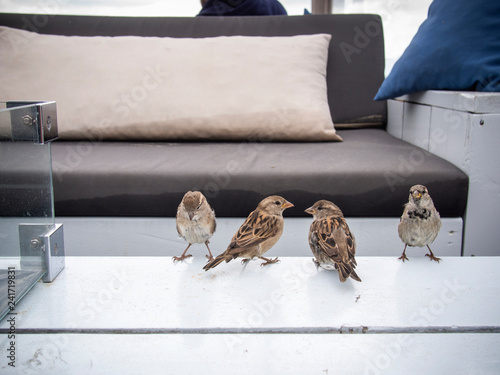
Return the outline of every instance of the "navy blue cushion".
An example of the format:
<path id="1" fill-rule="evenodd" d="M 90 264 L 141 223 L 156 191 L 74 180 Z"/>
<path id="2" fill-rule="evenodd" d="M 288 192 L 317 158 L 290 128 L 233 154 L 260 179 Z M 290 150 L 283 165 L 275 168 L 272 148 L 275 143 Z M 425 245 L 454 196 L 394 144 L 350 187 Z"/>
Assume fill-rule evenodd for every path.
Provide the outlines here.
<path id="1" fill-rule="evenodd" d="M 434 0 L 430 6 L 427 19 L 423 22 L 414 38 L 381 86 L 374 100 L 388 99 L 415 92 L 429 90 L 438 90 L 481 91 L 496 92 L 500 91 L 500 0 Z"/>
<path id="2" fill-rule="evenodd" d="M 272 15 L 287 15 L 285 8 L 280 4 L 278 0 L 208 0 L 203 8 L 197 16 L 249 16 Z"/>

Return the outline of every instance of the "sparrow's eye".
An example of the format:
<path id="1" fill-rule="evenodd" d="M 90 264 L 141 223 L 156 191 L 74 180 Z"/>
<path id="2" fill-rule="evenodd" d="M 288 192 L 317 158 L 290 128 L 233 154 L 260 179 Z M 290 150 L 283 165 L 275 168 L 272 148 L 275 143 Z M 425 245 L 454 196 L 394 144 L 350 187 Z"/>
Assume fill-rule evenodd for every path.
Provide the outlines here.
<path id="1" fill-rule="evenodd" d="M 316 209 L 319 211 L 323 209 L 323 208 L 324 207 L 320 206 Z"/>
<path id="2" fill-rule="evenodd" d="M 201 204 L 197 206 L 196 209 L 197 210 L 199 210 L 201 208 Z"/>
<path id="3" fill-rule="evenodd" d="M 281 202 L 279 201 L 275 201 L 276 206 L 277 205 L 281 205 Z"/>

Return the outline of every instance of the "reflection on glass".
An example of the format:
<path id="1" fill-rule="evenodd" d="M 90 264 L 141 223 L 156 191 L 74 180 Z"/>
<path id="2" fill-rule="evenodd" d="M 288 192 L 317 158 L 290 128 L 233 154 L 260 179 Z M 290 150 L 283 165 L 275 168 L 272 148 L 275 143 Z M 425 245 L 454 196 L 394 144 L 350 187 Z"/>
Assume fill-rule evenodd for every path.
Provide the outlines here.
<path id="1" fill-rule="evenodd" d="M 22 103 L 0 103 L 0 320 L 7 314 L 15 315 L 15 305 L 26 293 L 46 272 L 43 243 L 37 238 L 54 225 L 54 215 L 51 172 L 51 159 L 50 142 L 44 142 L 43 131 L 39 126 L 42 113 L 37 105 L 22 105 Z"/>

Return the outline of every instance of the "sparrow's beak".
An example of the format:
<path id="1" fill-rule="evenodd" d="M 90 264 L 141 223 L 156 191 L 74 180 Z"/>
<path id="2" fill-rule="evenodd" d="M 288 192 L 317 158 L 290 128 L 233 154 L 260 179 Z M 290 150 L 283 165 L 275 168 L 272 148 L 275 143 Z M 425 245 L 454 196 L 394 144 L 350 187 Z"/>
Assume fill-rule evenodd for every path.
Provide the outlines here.
<path id="1" fill-rule="evenodd" d="M 195 214 L 194 212 L 190 211 L 188 211 L 188 215 L 190 220 L 192 220 Z"/>
<path id="2" fill-rule="evenodd" d="M 287 201 L 281 206 L 284 209 L 290 208 L 295 206 L 291 203 Z"/>
<path id="3" fill-rule="evenodd" d="M 314 215 L 316 213 L 316 209 L 315 211 L 312 207 L 309 208 L 304 211 L 309 214 Z"/>
<path id="4" fill-rule="evenodd" d="M 422 194 L 420 192 L 416 191 L 413 193 L 413 197 L 416 199 L 420 199 L 422 196 Z"/>

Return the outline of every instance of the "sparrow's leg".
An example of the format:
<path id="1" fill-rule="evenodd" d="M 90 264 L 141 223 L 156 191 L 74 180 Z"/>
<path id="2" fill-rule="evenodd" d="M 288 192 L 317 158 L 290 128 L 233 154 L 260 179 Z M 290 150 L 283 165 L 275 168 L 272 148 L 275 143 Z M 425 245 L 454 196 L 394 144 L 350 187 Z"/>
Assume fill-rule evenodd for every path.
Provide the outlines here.
<path id="1" fill-rule="evenodd" d="M 273 259 L 269 259 L 261 256 L 262 257 L 258 257 L 261 259 L 266 261 L 266 262 L 261 264 L 261 266 L 263 266 L 274 263 L 280 262 L 281 261 L 277 257 Z"/>
<path id="2" fill-rule="evenodd" d="M 441 261 L 441 258 L 439 258 L 435 257 L 432 251 L 429 246 L 428 244 L 427 246 L 430 252 L 430 254 L 427 254 L 425 255 L 429 257 L 431 261 L 433 260 L 437 262 Z"/>
<path id="3" fill-rule="evenodd" d="M 210 255 L 206 255 L 206 256 L 210 262 L 211 261 L 215 259 L 214 258 L 212 254 L 208 245 L 209 243 L 208 239 L 205 243 L 206 246 Z"/>
<path id="4" fill-rule="evenodd" d="M 409 260 L 406 256 L 405 252 L 407 247 L 407 244 L 405 244 L 405 246 L 402 256 L 399 257 L 398 260 L 402 260 L 404 262 L 405 260 Z"/>
<path id="5" fill-rule="evenodd" d="M 173 259 L 174 263 L 176 261 L 182 261 L 187 258 L 192 257 L 192 255 L 190 254 L 186 255 L 187 250 L 188 250 L 191 245 L 190 243 L 188 246 L 180 257 L 178 256 L 174 256 Z"/>

